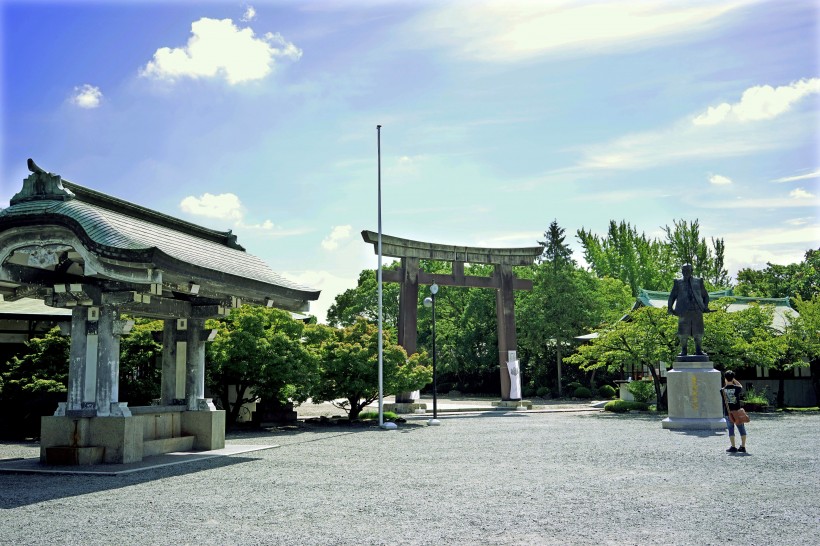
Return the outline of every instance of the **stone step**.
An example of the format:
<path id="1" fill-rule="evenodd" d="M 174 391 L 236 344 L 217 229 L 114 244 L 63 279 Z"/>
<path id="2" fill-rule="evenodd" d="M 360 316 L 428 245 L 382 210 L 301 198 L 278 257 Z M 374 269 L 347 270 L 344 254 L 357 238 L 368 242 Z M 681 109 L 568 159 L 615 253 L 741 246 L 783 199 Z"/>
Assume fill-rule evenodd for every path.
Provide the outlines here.
<path id="1" fill-rule="evenodd" d="M 195 438 L 194 436 L 180 436 L 178 437 L 167 438 L 152 440 L 145 440 L 143 443 L 143 457 L 152 456 L 167 453 L 182 451 L 192 451 Z"/>

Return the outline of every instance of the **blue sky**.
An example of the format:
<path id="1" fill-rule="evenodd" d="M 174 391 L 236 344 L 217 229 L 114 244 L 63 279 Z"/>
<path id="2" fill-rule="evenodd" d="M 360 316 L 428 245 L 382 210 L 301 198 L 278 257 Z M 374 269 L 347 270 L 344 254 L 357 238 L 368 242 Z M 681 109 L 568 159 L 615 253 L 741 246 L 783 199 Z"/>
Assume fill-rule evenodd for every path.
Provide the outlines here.
<path id="1" fill-rule="evenodd" d="M 820 247 L 820 79 L 817 1 L 456 1 L 66 2 L 2 2 L 2 161 L 0 207 L 21 187 L 28 157 L 67 180 L 216 229 L 233 229 L 242 245 L 291 279 L 324 291 L 313 311 L 322 318 L 338 292 L 354 286 L 360 269 L 376 267 L 376 257 L 358 232 L 377 228 L 376 124 L 382 124 L 383 232 L 390 235 L 451 244 L 498 247 L 533 246 L 555 218 L 580 258 L 575 232 L 582 227 L 603 235 L 610 220 L 625 221 L 654 237 L 675 220 L 699 220 L 703 236 L 725 238 L 729 273 L 734 276 L 739 268 L 800 261 L 807 249 Z"/>

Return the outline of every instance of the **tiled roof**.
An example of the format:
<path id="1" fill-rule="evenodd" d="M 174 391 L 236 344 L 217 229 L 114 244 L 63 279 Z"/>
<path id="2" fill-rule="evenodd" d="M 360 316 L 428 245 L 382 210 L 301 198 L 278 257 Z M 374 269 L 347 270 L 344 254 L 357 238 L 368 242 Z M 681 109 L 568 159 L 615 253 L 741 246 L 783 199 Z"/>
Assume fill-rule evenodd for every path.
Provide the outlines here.
<path id="1" fill-rule="evenodd" d="M 299 292 L 299 298 L 314 300 L 318 298 L 319 291 L 292 282 L 270 269 L 263 260 L 244 251 L 231 233 L 211 230 L 64 181 L 63 185 L 74 194 L 72 198 L 61 200 L 41 199 L 18 202 L 0 211 L 0 224 L 4 220 L 24 220 L 29 217 L 46 215 L 69 225 L 78 225 L 95 246 L 94 250 L 104 256 L 119 258 L 137 253 L 141 258 L 133 261 L 142 261 L 156 249 L 174 260 L 208 270 L 256 281 Z"/>
<path id="2" fill-rule="evenodd" d="M 790 306 L 789 298 L 761 298 L 734 296 L 732 290 L 709 292 L 710 302 L 722 298 L 731 298 L 732 302 L 727 307 L 727 312 L 734 312 L 749 308 L 752 305 L 772 305 L 774 313 L 771 326 L 778 331 L 783 332 L 787 324 L 787 317 L 798 315 L 797 311 Z M 666 309 L 670 292 L 651 291 L 640 289 L 636 304 L 636 308 L 639 304 Z"/>

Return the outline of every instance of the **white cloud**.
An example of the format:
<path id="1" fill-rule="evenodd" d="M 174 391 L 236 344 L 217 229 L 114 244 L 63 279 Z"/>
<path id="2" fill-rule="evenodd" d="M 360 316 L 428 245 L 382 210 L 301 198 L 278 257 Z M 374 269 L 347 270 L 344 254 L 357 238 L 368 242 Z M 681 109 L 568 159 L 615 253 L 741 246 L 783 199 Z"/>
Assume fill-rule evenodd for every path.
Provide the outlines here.
<path id="1" fill-rule="evenodd" d="M 249 22 L 255 19 L 256 17 L 256 11 L 254 7 L 252 6 L 248 6 L 241 19 L 241 21 L 245 22 Z"/>
<path id="2" fill-rule="evenodd" d="M 730 185 L 734 182 L 730 178 L 720 175 L 713 175 L 709 177 L 709 182 L 714 185 Z"/>
<path id="3" fill-rule="evenodd" d="M 816 219 L 809 217 L 803 217 L 801 218 L 794 218 L 786 221 L 785 224 L 797 227 L 806 225 Z"/>
<path id="4" fill-rule="evenodd" d="M 304 286 L 309 286 L 321 291 L 319 299 L 310 303 L 310 314 L 314 315 L 320 323 L 326 323 L 327 310 L 335 303 L 336 296 L 345 291 L 356 287 L 358 275 L 352 273 L 343 277 L 324 270 L 309 270 L 297 272 L 281 272 L 283 276 L 289 280 Z"/>
<path id="5" fill-rule="evenodd" d="M 322 248 L 329 250 L 334 250 L 338 248 L 340 242 L 350 238 L 352 227 L 351 225 L 344 225 L 340 226 L 334 226 L 331 232 L 321 243 Z"/>
<path id="6" fill-rule="evenodd" d="M 709 209 L 768 209 L 791 208 L 803 208 L 815 205 L 807 197 L 800 195 L 791 195 L 791 197 L 773 198 L 759 197 L 761 198 L 744 198 L 740 197 L 732 201 L 726 200 L 718 202 L 704 202 L 698 203 L 698 206 Z"/>
<path id="7" fill-rule="evenodd" d="M 262 79 L 270 74 L 277 58 L 300 59 L 302 51 L 293 44 L 288 42 L 279 34 L 268 33 L 261 39 L 256 37 L 251 28 L 238 28 L 231 19 L 218 20 L 207 18 L 202 18 L 191 25 L 191 35 L 186 46 L 176 48 L 162 47 L 156 51 L 153 57 L 140 72 L 141 76 L 173 81 L 182 77 L 197 78 L 223 78 L 231 85 Z"/>
<path id="8" fill-rule="evenodd" d="M 205 193 L 200 197 L 188 196 L 181 201 L 180 206 L 182 211 L 190 214 L 212 218 L 236 221 L 241 221 L 244 215 L 241 203 L 239 199 L 235 194 L 227 193 L 216 195 Z"/>
<path id="9" fill-rule="evenodd" d="M 820 178 L 820 170 L 816 170 L 816 171 L 800 175 L 797 175 L 788 177 L 784 177 L 773 180 L 773 182 L 779 183 L 783 183 L 804 180 L 815 178 Z"/>
<path id="10" fill-rule="evenodd" d="M 803 261 L 806 250 L 819 247 L 820 241 L 820 226 L 814 217 L 812 224 L 804 224 L 793 227 L 762 227 L 740 232 L 726 233 L 723 237 L 726 244 L 726 261 L 727 269 L 732 273 L 742 268 L 747 267 L 758 269 L 765 267 L 767 263 L 772 263 L 784 265 Z"/>
<path id="11" fill-rule="evenodd" d="M 774 88 L 768 84 L 749 88 L 744 91 L 739 102 L 733 104 L 725 103 L 709 108 L 703 113 L 695 117 L 692 121 L 694 125 L 714 125 L 728 121 L 755 121 L 772 119 L 788 111 L 796 103 L 806 96 L 816 93 L 820 93 L 820 78 L 800 79 L 787 85 Z"/>
<path id="12" fill-rule="evenodd" d="M 85 84 L 74 88 L 74 94 L 71 99 L 72 103 L 81 108 L 88 109 L 92 109 L 99 106 L 103 95 L 101 91 L 98 87 L 89 84 Z"/>
<path id="13" fill-rule="evenodd" d="M 259 223 L 246 223 L 245 218 L 245 209 L 238 196 L 232 193 L 226 193 L 215 195 L 206 192 L 201 197 L 189 196 L 180 201 L 180 209 L 184 212 L 192 215 L 227 221 L 235 228 L 245 231 L 262 232 L 267 236 L 280 237 L 305 234 L 310 230 L 304 229 L 286 229 L 273 223 L 269 218 Z"/>
<path id="14" fill-rule="evenodd" d="M 816 138 L 816 127 L 811 117 L 799 112 L 787 113 L 789 108 L 783 109 L 781 102 L 780 115 L 767 118 L 755 129 L 740 123 L 692 123 L 692 117 L 684 118 L 664 128 L 625 135 L 607 142 L 576 148 L 582 156 L 575 166 L 556 170 L 546 173 L 549 177 L 557 174 L 588 175 L 603 170 L 635 170 L 699 159 L 722 157 L 738 157 L 760 152 L 785 148 Z M 747 112 L 753 110 L 751 106 L 740 111 Z M 816 81 L 820 82 L 819 78 L 800 82 Z M 773 112 L 775 108 L 767 108 L 766 112 Z M 727 108 L 734 113 L 732 104 Z M 814 175 L 803 175 L 807 178 Z"/>
<path id="15" fill-rule="evenodd" d="M 458 51 L 461 56 L 482 61 L 499 62 L 522 60 L 553 52 L 585 53 L 589 51 L 610 51 L 620 48 L 650 48 L 654 41 L 667 39 L 676 35 L 699 31 L 724 14 L 749 2 L 737 1 L 675 1 L 655 2 L 636 0 L 615 2 L 602 0 L 581 2 L 570 0 L 545 2 L 489 0 L 483 1 L 442 3 L 415 23 L 422 30 L 432 35 L 432 39 L 447 42 Z"/>
<path id="16" fill-rule="evenodd" d="M 793 189 L 789 194 L 791 198 L 798 199 L 814 199 L 815 195 L 801 188 Z"/>

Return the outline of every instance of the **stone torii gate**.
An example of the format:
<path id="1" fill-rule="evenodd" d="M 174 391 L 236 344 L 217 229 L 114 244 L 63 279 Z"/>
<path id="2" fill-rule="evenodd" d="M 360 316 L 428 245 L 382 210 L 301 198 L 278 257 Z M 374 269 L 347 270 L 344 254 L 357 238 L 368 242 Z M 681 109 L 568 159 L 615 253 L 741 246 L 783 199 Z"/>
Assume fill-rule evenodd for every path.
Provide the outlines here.
<path id="1" fill-rule="evenodd" d="M 414 354 L 417 349 L 418 284 L 485 288 L 496 289 L 496 304 L 498 336 L 498 351 L 501 385 L 501 398 L 505 401 L 510 400 L 511 379 L 506 364 L 510 351 L 517 351 L 513 290 L 532 290 L 532 281 L 514 277 L 512 267 L 529 265 L 543 253 L 543 246 L 516 248 L 485 248 L 456 246 L 416 241 L 382 234 L 382 255 L 401 258 L 401 270 L 382 271 L 383 282 L 397 282 L 401 284 L 398 329 L 398 341 L 408 354 Z M 420 270 L 418 261 L 422 259 L 452 262 L 452 274 L 431 274 Z M 464 263 L 489 264 L 494 265 L 494 274 L 490 277 L 465 276 Z M 378 254 L 378 233 L 364 229 L 361 234 L 364 241 L 374 245 L 374 250 Z M 405 403 L 414 401 L 407 392 L 397 397 L 397 403 Z"/>

